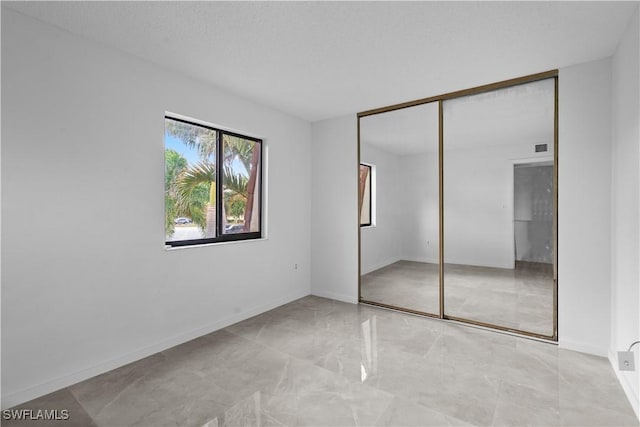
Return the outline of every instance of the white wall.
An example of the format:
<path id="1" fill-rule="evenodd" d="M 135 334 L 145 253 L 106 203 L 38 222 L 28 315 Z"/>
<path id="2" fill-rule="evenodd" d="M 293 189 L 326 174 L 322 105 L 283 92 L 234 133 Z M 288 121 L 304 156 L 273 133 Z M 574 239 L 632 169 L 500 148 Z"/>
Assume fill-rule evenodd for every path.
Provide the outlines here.
<path id="1" fill-rule="evenodd" d="M 401 205 L 402 218 L 400 222 L 401 226 L 401 258 L 405 260 L 421 262 L 438 263 L 439 255 L 439 183 L 438 158 L 437 153 L 424 153 L 424 154 L 404 156 L 400 157 L 400 163 L 402 196 Z"/>
<path id="2" fill-rule="evenodd" d="M 362 246 L 361 255 L 361 273 L 365 274 L 399 260 L 438 263 L 438 163 L 437 154 L 429 153 L 410 155 L 398 155 L 376 148 L 369 144 L 361 144 L 361 161 L 373 164 L 377 167 L 377 219 L 375 227 L 363 227 L 361 231 Z"/>
<path id="3" fill-rule="evenodd" d="M 310 293 L 310 124 L 204 85 L 3 8 L 2 15 L 2 247 L 2 407 L 10 406 L 65 386 L 219 328 Z M 166 251 L 164 247 L 163 142 L 165 111 L 170 111 L 263 137 L 266 145 L 267 240 Z M 324 232 L 339 232 L 346 220 L 338 216 Z M 355 158 L 352 154 L 336 167 L 352 166 L 355 174 Z M 346 257 L 339 262 L 354 266 L 354 260 Z M 353 233 L 344 237 L 355 242 Z"/>
<path id="4" fill-rule="evenodd" d="M 369 144 L 361 144 L 360 161 L 375 166 L 375 203 L 376 215 L 375 226 L 361 227 L 361 274 L 365 274 L 395 262 L 401 258 L 401 248 L 402 242 L 400 234 L 401 224 L 403 220 L 400 202 L 403 189 L 400 184 L 399 169 L 399 156 L 379 149 Z"/>
<path id="5" fill-rule="evenodd" d="M 551 152 L 535 153 L 535 143 L 530 144 L 514 144 L 450 150 L 445 149 L 444 160 L 444 199 L 445 237 L 444 254 L 446 263 L 483 266 L 510 269 L 514 268 L 515 254 L 514 250 L 514 162 L 526 159 L 548 158 Z M 553 149 L 552 141 L 543 141 L 549 143 L 549 150 Z M 445 127 L 445 145 L 447 131 Z"/>
<path id="6" fill-rule="evenodd" d="M 607 355 L 609 346 L 611 310 L 610 305 L 610 248 L 611 137 L 610 90 L 611 74 L 610 59 L 605 59 L 561 69 L 559 77 L 559 175 L 559 338 L 561 346 L 600 355 Z M 357 174 L 356 139 L 357 119 L 355 115 L 324 121 L 312 126 L 312 161 L 313 217 L 314 230 L 312 234 L 312 293 L 320 295 L 347 295 L 357 299 L 357 227 L 354 221 L 330 220 L 336 209 L 345 216 L 357 218 Z M 331 234 L 324 231 L 330 224 Z"/>
<path id="7" fill-rule="evenodd" d="M 311 170 L 311 192 L 313 196 L 311 202 L 311 288 L 312 294 L 353 303 L 358 302 L 358 230 L 359 226 L 358 203 L 357 120 L 355 114 L 317 122 L 312 125 Z"/>
<path id="8" fill-rule="evenodd" d="M 611 195 L 612 215 L 612 269 L 611 282 L 612 302 L 611 307 L 612 313 L 610 359 L 636 413 L 640 419 L 640 383 L 639 368 L 634 372 L 617 372 L 617 351 L 626 350 L 632 342 L 640 339 L 640 229 L 639 225 L 640 219 L 640 163 L 640 135 L 639 131 L 640 103 L 639 41 L 640 37 L 638 8 L 625 31 L 612 61 L 612 142 L 613 146 L 612 167 L 612 178 L 613 190 Z M 640 349 L 635 346 L 636 366 L 640 366 L 638 356 Z"/>
<path id="9" fill-rule="evenodd" d="M 559 232 L 558 253 L 559 343 L 564 347 L 606 356 L 609 348 L 611 310 L 610 303 L 611 245 L 610 208 L 611 174 L 611 65 L 610 58 L 560 69 L 559 75 Z"/>
<path id="10" fill-rule="evenodd" d="M 531 161 L 549 157 L 550 153 L 535 153 L 534 144 L 519 144 L 506 146 L 483 147 L 478 149 L 450 150 L 446 152 L 445 171 L 445 186 L 448 190 L 445 201 L 446 217 L 445 225 L 446 241 L 445 261 L 460 264 L 490 266 L 501 268 L 513 268 L 514 253 L 513 206 L 513 170 L 514 162 L 525 159 Z M 376 228 L 362 228 L 362 269 L 365 273 L 400 259 L 422 262 L 438 263 L 438 161 L 436 153 L 396 156 L 372 147 L 367 144 L 361 144 L 361 160 L 378 165 L 378 204 L 379 220 Z M 552 141 L 547 141 L 552 151 Z"/>

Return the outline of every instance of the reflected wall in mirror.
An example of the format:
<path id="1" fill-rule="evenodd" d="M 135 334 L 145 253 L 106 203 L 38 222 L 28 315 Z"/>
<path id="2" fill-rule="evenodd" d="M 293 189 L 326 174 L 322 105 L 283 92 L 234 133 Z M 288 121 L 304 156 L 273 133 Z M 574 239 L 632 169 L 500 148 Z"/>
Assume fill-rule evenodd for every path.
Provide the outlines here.
<path id="1" fill-rule="evenodd" d="M 360 117 L 360 163 L 372 166 L 373 171 L 371 180 L 373 221 L 370 226 L 361 226 L 360 260 L 361 264 L 360 296 L 363 301 L 439 316 L 439 215 L 438 104 L 434 102 Z"/>
<path id="2" fill-rule="evenodd" d="M 444 262 L 444 317 L 467 320 L 552 338 L 555 334 L 554 254 L 553 219 L 554 205 L 555 78 L 538 81 L 443 101 L 443 132 Z"/>

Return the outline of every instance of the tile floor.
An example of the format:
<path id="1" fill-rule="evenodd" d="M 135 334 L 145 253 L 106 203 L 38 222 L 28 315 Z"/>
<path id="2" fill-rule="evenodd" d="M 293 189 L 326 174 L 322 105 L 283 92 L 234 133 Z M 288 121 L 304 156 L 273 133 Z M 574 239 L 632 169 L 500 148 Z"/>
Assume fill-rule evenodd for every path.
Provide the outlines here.
<path id="1" fill-rule="evenodd" d="M 483 322 L 548 336 L 553 336 L 553 275 L 550 269 L 539 268 L 545 264 L 519 263 L 515 270 L 449 264 L 445 264 L 445 313 L 450 316 Z M 366 300 L 433 314 L 439 314 L 439 294 L 438 265 L 411 261 L 400 261 L 361 276 L 361 297 Z"/>
<path id="2" fill-rule="evenodd" d="M 638 422 L 607 359 L 564 350 L 550 344 L 368 306 L 350 304 L 309 296 L 234 325 L 24 404 L 19 408 L 40 409 L 69 409 L 70 421 L 50 424 L 38 420 L 30 425 L 97 426 L 440 426 L 476 425 L 481 426 L 637 426 Z M 29 425 L 4 421 L 3 426 Z"/>

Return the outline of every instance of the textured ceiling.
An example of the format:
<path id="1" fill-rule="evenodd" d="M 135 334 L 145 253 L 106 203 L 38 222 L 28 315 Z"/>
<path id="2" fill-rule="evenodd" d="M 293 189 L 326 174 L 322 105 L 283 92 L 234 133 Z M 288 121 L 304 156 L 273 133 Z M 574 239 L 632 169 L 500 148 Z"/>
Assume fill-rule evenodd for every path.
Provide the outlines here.
<path id="1" fill-rule="evenodd" d="M 547 143 L 552 147 L 554 136 L 554 79 L 548 79 L 469 96 L 443 101 L 444 138 L 446 150 L 454 150 L 505 145 Z M 438 107 L 436 102 L 362 117 L 360 123 L 361 144 L 369 144 L 388 152 L 402 156 L 428 152 L 437 153 L 439 141 L 438 120 Z"/>
<path id="2" fill-rule="evenodd" d="M 546 143 L 553 146 L 554 134 L 554 79 L 544 80 L 465 97 L 450 100 L 443 102 L 443 113 L 445 149 L 450 150 L 464 149 L 470 147 L 485 147 L 512 144 L 527 144 Z"/>
<path id="3" fill-rule="evenodd" d="M 165 67 L 307 120 L 312 121 L 374 108 L 606 57 L 612 53 L 638 2 L 151 2 L 6 2 L 2 5 L 76 33 L 125 51 Z"/>
<path id="4" fill-rule="evenodd" d="M 439 143 L 438 116 L 438 102 L 430 103 L 376 114 L 360 118 L 360 143 L 372 145 L 387 152 L 402 156 L 430 152 L 437 152 Z"/>

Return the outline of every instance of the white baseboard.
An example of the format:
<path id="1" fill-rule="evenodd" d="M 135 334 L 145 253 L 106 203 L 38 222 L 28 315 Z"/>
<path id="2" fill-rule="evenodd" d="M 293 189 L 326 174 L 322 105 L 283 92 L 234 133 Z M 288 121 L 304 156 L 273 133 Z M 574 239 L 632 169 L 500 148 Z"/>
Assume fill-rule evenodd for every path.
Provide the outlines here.
<path id="1" fill-rule="evenodd" d="M 440 260 L 436 259 L 425 258 L 409 257 L 402 257 L 401 260 L 413 262 L 424 263 L 434 264 L 438 264 Z"/>
<path id="2" fill-rule="evenodd" d="M 377 263 L 374 265 L 367 266 L 363 266 L 361 269 L 361 274 L 363 275 L 379 269 L 385 267 L 394 263 L 400 261 L 400 258 L 392 258 L 379 263 Z"/>
<path id="3" fill-rule="evenodd" d="M 620 383 L 639 421 L 640 421 L 640 396 L 631 383 L 629 379 L 630 375 L 624 375 L 618 368 L 617 353 L 610 349 L 608 356 L 610 362 L 618 380 Z M 636 374 L 636 379 L 640 382 L 637 377 L 640 374 Z"/>
<path id="4" fill-rule="evenodd" d="M 141 359 L 207 334 L 221 329 L 241 321 L 265 312 L 303 297 L 310 293 L 306 290 L 294 293 L 286 297 L 277 299 L 260 305 L 183 334 L 161 341 L 157 343 L 129 353 L 115 359 L 109 360 L 89 368 L 67 374 L 31 387 L 4 395 L 2 395 L 2 409 L 6 409 L 45 395 Z"/>
<path id="5" fill-rule="evenodd" d="M 437 264 L 439 261 L 436 259 L 432 259 L 412 257 L 402 257 L 398 258 L 395 258 L 378 263 L 372 266 L 363 266 L 361 270 L 361 274 L 363 275 L 390 265 L 399 261 L 408 261 L 413 262 L 426 263 Z"/>
<path id="6" fill-rule="evenodd" d="M 560 339 L 558 343 L 559 347 L 569 350 L 590 354 L 603 357 L 608 357 L 608 349 L 598 347 L 587 344 L 569 341 Z"/>
<path id="7" fill-rule="evenodd" d="M 358 304 L 358 298 L 357 294 L 355 295 L 340 294 L 331 292 L 323 291 L 316 291 L 312 290 L 311 294 L 315 296 L 331 299 L 343 302 L 354 304 Z"/>
<path id="8" fill-rule="evenodd" d="M 486 267 L 493 268 L 506 269 L 510 270 L 514 269 L 515 263 L 513 260 L 508 260 L 507 262 L 495 261 L 489 262 L 470 259 L 455 259 L 447 258 L 445 260 L 445 264 L 452 264 L 464 266 L 469 266 Z"/>

